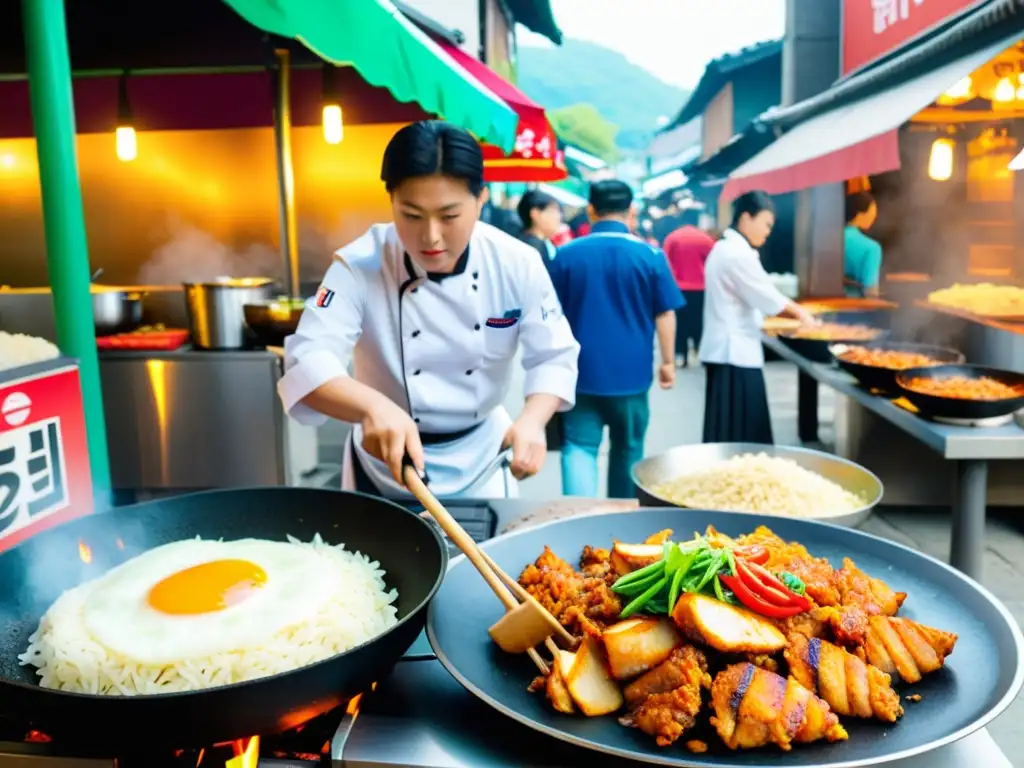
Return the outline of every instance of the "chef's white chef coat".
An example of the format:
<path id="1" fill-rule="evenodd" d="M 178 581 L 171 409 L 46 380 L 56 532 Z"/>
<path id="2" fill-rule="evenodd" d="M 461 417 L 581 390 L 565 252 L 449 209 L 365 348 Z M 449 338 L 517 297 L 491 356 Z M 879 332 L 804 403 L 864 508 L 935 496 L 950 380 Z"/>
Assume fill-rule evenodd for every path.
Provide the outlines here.
<path id="1" fill-rule="evenodd" d="M 762 328 L 765 316 L 776 316 L 787 306 L 788 300 L 774 285 L 761 262 L 759 254 L 739 232 L 730 228 L 714 246 L 705 263 L 705 289 L 702 338 L 699 347 L 699 359 L 705 363 L 727 364 L 739 367 L 756 368 L 763 366 Z"/>
<path id="2" fill-rule="evenodd" d="M 285 373 L 277 389 L 288 414 L 304 424 L 321 425 L 328 419 L 300 401 L 329 380 L 348 375 L 351 361 L 355 378 L 408 410 L 422 433 L 454 433 L 480 424 L 472 433 L 455 441 L 424 447 L 431 490 L 438 496 L 483 497 L 515 493 L 515 482 L 506 474 L 480 477 L 499 454 L 501 443 L 512 421 L 502 404 L 507 394 L 515 355 L 522 346 L 526 396 L 542 393 L 560 397 L 563 411 L 574 406 L 579 347 L 566 321 L 544 264 L 535 249 L 482 221 L 475 226 L 468 249 L 452 275 L 429 276 L 406 255 L 393 225 L 374 225 L 364 236 L 338 251 L 316 295 L 308 301 L 295 334 L 285 340 Z M 408 499 L 408 490 L 395 482 L 388 467 L 362 449 L 362 426 L 356 424 L 346 448 L 343 488 L 353 490 L 352 451 L 383 496 Z"/>

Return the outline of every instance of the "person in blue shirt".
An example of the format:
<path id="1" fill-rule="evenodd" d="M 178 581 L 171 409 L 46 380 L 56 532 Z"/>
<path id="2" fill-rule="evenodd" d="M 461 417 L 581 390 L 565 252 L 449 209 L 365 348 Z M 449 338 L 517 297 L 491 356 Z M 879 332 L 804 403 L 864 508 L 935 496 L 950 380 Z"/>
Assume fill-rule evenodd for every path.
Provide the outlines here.
<path id="1" fill-rule="evenodd" d="M 648 393 L 653 381 L 655 331 L 659 350 L 658 379 L 662 388 L 670 388 L 675 382 L 675 311 L 684 304 L 663 252 L 630 234 L 628 222 L 634 197 L 629 186 L 620 180 L 602 180 L 591 185 L 589 211 L 593 224 L 589 234 L 563 246 L 550 266 L 551 278 L 564 313 L 581 348 L 575 408 L 562 416 L 562 454 L 563 494 L 592 497 L 598 495 L 598 452 L 607 426 L 611 444 L 608 479 L 609 498 L 633 498 L 632 466 L 643 457 L 645 435 L 649 420 Z"/>
<path id="2" fill-rule="evenodd" d="M 869 192 L 859 192 L 848 196 L 846 200 L 846 218 L 847 224 L 844 231 L 844 292 L 846 296 L 862 298 L 878 296 L 882 258 L 882 249 L 879 243 L 865 234 L 865 230 L 870 229 L 877 217 L 877 203 Z"/>

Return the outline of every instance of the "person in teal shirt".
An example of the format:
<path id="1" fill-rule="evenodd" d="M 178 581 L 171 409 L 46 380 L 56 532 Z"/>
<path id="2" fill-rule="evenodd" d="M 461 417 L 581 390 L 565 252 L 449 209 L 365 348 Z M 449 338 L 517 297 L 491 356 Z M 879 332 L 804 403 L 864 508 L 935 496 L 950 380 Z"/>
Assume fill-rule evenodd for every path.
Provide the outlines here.
<path id="1" fill-rule="evenodd" d="M 846 196 L 846 225 L 844 233 L 844 294 L 849 297 L 871 297 L 879 295 L 880 274 L 882 259 L 882 249 L 880 244 L 864 233 L 874 224 L 877 217 L 877 203 L 869 192 L 860 192 Z"/>

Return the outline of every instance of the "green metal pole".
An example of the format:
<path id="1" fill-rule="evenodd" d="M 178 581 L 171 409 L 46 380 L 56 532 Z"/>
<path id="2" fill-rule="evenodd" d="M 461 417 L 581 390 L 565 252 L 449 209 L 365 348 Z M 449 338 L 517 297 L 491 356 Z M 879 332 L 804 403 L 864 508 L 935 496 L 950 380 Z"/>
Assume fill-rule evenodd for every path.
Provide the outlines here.
<path id="1" fill-rule="evenodd" d="M 94 494 L 100 499 L 109 492 L 111 483 L 90 285 L 90 274 L 84 216 L 75 145 L 76 132 L 64 0 L 22 0 L 22 11 L 31 104 L 37 147 L 49 275 L 52 291 L 58 345 L 64 354 L 78 359 Z"/>

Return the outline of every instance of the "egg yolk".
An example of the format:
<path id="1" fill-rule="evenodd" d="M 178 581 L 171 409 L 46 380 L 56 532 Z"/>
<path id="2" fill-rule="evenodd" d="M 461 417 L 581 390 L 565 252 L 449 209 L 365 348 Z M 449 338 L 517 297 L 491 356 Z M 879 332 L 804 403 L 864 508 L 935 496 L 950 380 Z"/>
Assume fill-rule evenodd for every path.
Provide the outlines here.
<path id="1" fill-rule="evenodd" d="M 149 605 L 159 612 L 172 615 L 194 615 L 220 611 L 244 601 L 260 590 L 267 581 L 266 572 L 257 564 L 244 560 L 226 559 L 203 563 L 175 573 L 158 582 L 150 591 L 147 598 Z"/>

